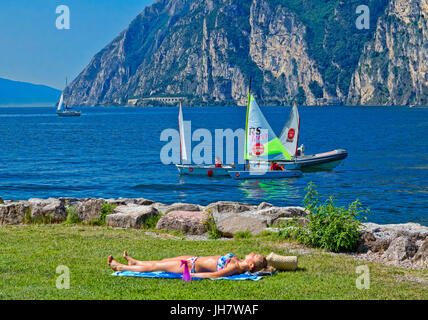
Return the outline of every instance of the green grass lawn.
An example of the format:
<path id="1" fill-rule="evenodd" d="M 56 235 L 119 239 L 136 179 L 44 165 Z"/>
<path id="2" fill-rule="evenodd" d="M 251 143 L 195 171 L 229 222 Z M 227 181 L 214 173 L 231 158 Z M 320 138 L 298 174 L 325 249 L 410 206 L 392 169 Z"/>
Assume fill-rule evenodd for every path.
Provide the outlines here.
<path id="1" fill-rule="evenodd" d="M 279 254 L 291 255 L 280 242 L 268 237 L 260 237 L 228 241 L 193 241 L 170 239 L 160 239 L 144 234 L 144 230 L 120 230 L 103 227 L 48 225 L 0 227 L 0 299 L 196 299 L 249 299 L 253 300 L 276 299 L 428 299 L 428 287 L 426 283 L 399 280 L 403 278 L 427 278 L 427 272 L 422 270 L 408 270 L 354 260 L 350 257 L 341 255 L 331 255 L 320 251 L 299 255 L 299 270 L 295 272 L 283 272 L 256 282 L 250 281 L 201 280 L 185 283 L 179 279 L 160 279 L 124 278 L 111 276 L 112 271 L 106 263 L 107 256 L 112 254 L 123 263 L 121 255 L 125 248 L 132 257 L 143 260 L 152 260 L 181 255 L 215 255 L 233 252 L 240 257 L 252 251 L 266 255 L 273 251 Z M 367 264 L 370 268 L 370 290 L 360 290 L 356 289 L 356 266 Z M 71 274 L 69 291 L 56 289 L 56 268 L 60 265 L 68 266 Z"/>

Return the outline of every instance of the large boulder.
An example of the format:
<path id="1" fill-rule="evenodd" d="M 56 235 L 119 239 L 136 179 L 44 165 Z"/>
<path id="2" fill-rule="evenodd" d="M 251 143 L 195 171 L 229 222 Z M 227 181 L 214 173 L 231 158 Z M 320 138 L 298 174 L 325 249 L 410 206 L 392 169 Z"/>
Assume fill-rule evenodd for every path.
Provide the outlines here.
<path id="1" fill-rule="evenodd" d="M 392 240 L 388 248 L 385 252 L 383 256 L 389 261 L 393 260 L 394 261 L 403 261 L 411 258 L 414 256 L 418 249 L 414 240 L 411 238 L 403 236 L 398 237 Z"/>
<path id="2" fill-rule="evenodd" d="M 271 206 L 273 207 L 268 207 L 261 209 L 258 208 L 254 213 L 256 215 L 264 216 L 268 216 L 275 220 L 282 217 L 304 217 L 307 215 L 307 211 L 304 208 L 300 207 L 281 207 Z"/>
<path id="3" fill-rule="evenodd" d="M 99 219 L 101 215 L 101 211 L 103 204 L 107 202 L 106 201 L 105 199 L 94 199 L 91 198 L 87 199 L 79 199 L 78 203 L 70 202 L 69 201 L 69 205 L 73 205 L 76 211 L 76 213 L 79 217 L 81 221 L 90 221 L 95 219 Z"/>
<path id="4" fill-rule="evenodd" d="M 8 225 L 19 224 L 24 222 L 31 217 L 31 207 L 27 202 L 21 201 L 19 202 L 12 202 L 5 204 L 0 204 L 0 225 Z"/>
<path id="5" fill-rule="evenodd" d="M 188 211 L 199 212 L 203 210 L 203 207 L 199 205 L 195 204 L 187 203 L 176 203 L 169 205 L 162 204 L 157 202 L 154 206 L 163 214 L 167 214 L 173 211 Z"/>
<path id="6" fill-rule="evenodd" d="M 198 235 L 204 234 L 207 230 L 207 221 L 209 217 L 207 214 L 201 211 L 172 211 L 162 216 L 159 220 L 157 224 L 156 229 L 161 230 L 177 230 L 183 232 L 187 234 Z"/>
<path id="7" fill-rule="evenodd" d="M 423 241 L 428 235 L 428 228 L 415 223 L 381 225 L 373 223 L 363 223 L 361 230 L 362 234 L 360 244 L 356 252 L 362 253 L 371 252 L 383 254 L 388 249 L 392 242 L 394 240 L 400 237 L 404 237 L 410 239 L 414 242 Z"/>
<path id="8" fill-rule="evenodd" d="M 144 205 L 146 206 L 151 205 L 155 203 L 154 201 L 143 198 L 120 198 L 116 199 L 106 199 L 106 202 L 110 203 L 108 204 L 121 205 L 126 205 L 131 204 Z"/>
<path id="9" fill-rule="evenodd" d="M 423 267 L 428 267 L 428 239 L 427 237 L 419 248 L 415 255 L 414 254 L 413 261 L 414 263 Z"/>
<path id="10" fill-rule="evenodd" d="M 237 215 L 233 215 L 235 216 L 230 216 L 217 222 L 217 227 L 221 234 L 225 237 L 233 237 L 236 233 L 241 232 L 249 232 L 253 235 L 256 235 L 260 233 L 265 230 L 268 225 L 266 220 L 254 217 L 245 216 Z"/>
<path id="11" fill-rule="evenodd" d="M 67 216 L 65 205 L 65 201 L 63 200 L 53 198 L 45 199 L 32 198 L 28 200 L 28 204 L 30 205 L 31 209 L 31 220 L 36 222 L 51 223 L 57 223 L 61 222 L 65 220 Z"/>
<path id="12" fill-rule="evenodd" d="M 220 201 L 212 203 L 205 207 L 205 211 L 214 214 L 240 213 L 257 209 L 257 206 L 247 204 L 243 203 L 227 201 Z"/>
<path id="13" fill-rule="evenodd" d="M 113 213 L 106 216 L 106 224 L 109 226 L 123 228 L 140 228 L 148 218 L 158 215 L 158 210 L 152 206 L 142 206 L 134 204 L 130 204 L 128 205 L 122 205 L 115 208 Z"/>

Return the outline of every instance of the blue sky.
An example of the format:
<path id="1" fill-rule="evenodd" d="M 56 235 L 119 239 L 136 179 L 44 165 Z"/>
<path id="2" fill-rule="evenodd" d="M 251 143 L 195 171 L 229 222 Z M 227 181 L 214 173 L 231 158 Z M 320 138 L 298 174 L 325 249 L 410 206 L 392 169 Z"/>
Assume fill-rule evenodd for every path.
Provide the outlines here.
<path id="1" fill-rule="evenodd" d="M 65 85 L 65 78 L 74 79 L 90 61 L 93 56 L 119 34 L 148 5 L 154 2 L 153 0 L 0 0 L 0 77 L 15 80 L 47 85 L 61 90 Z M 57 30 L 56 25 L 56 7 L 63 4 L 70 8 L 70 30 Z"/>

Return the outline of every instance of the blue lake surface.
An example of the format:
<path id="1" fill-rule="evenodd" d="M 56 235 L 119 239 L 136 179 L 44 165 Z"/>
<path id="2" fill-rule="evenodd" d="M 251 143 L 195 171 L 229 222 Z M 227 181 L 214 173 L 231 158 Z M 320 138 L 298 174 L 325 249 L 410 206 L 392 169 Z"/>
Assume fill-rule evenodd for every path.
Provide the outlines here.
<path id="1" fill-rule="evenodd" d="M 305 144 L 306 154 L 318 153 L 340 148 L 348 150 L 349 157 L 332 172 L 305 173 L 298 179 L 236 181 L 229 178 L 179 176 L 174 165 L 163 165 L 160 159 L 160 151 L 167 142 L 160 142 L 161 131 L 169 128 L 178 129 L 177 119 L 178 107 L 154 108 L 82 108 L 82 116 L 78 118 L 58 118 L 53 108 L 6 108 L 0 108 L 0 195 L 5 199 L 19 199 L 57 197 L 142 197 L 165 203 L 182 202 L 205 204 L 221 200 L 237 201 L 257 204 L 263 201 L 282 206 L 301 205 L 307 184 L 313 181 L 322 197 L 335 196 L 337 204 L 344 205 L 358 199 L 374 213 L 368 220 L 379 223 L 393 223 L 416 222 L 428 226 L 428 108 L 382 107 L 300 107 L 301 125 L 300 143 Z M 184 119 L 192 121 L 192 129 L 205 128 L 214 133 L 215 129 L 235 129 L 244 128 L 246 109 L 237 107 L 207 107 L 201 108 L 183 108 Z M 279 134 L 289 114 L 290 107 L 264 107 L 263 112 L 274 130 Z M 238 153 L 236 144 L 235 160 Z"/>

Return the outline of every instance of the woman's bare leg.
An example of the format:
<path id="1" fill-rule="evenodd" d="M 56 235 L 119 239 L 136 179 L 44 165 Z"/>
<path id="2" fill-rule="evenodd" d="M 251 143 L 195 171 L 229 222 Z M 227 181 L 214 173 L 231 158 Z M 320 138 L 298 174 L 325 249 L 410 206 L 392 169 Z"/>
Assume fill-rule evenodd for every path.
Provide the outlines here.
<path id="1" fill-rule="evenodd" d="M 129 266 L 121 264 L 114 260 L 113 256 L 108 256 L 108 263 L 113 270 L 118 271 L 125 271 L 148 272 L 157 272 L 161 271 L 177 273 L 182 273 L 184 267 L 180 267 L 180 264 L 178 260 L 162 261 L 141 261 L 141 265 L 135 265 Z"/>
<path id="2" fill-rule="evenodd" d="M 134 259 L 128 255 L 126 249 L 123 254 L 123 258 L 127 260 L 129 266 L 144 265 L 148 262 L 153 262 L 151 263 L 159 262 L 161 261 L 141 261 Z M 168 258 L 162 260 L 160 260 L 164 262 L 169 261 L 174 261 L 185 260 L 192 257 L 193 256 L 178 256 L 180 257 Z"/>

